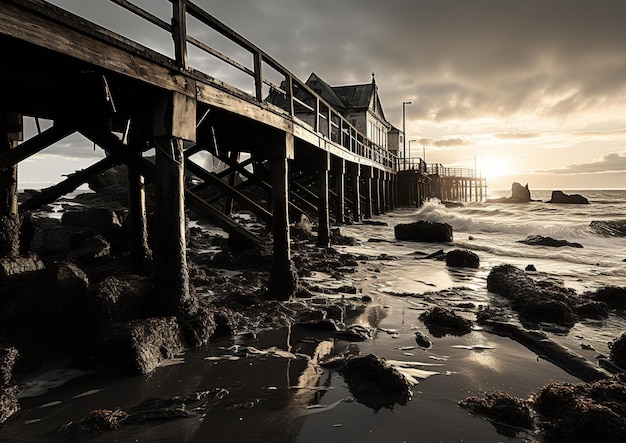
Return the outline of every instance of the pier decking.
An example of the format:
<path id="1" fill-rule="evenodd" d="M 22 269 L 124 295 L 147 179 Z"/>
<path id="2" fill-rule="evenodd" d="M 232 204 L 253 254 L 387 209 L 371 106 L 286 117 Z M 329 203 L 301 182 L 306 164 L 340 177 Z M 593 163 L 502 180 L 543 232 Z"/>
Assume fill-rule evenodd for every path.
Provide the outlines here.
<path id="1" fill-rule="evenodd" d="M 294 276 L 290 251 L 290 218 L 304 214 L 317 220 L 319 245 L 330 245 L 330 222 L 358 221 L 433 196 L 462 199 L 482 198 L 482 186 L 473 178 L 421 167 L 401 170 L 397 157 L 365 136 L 321 96 L 265 52 L 190 1 L 171 0 L 172 20 L 167 22 L 125 0 L 109 0 L 125 14 L 134 14 L 172 39 L 174 57 L 167 56 L 41 0 L 1 0 L 0 5 L 1 90 L 2 102 L 0 138 L 8 141 L 0 146 L 1 189 L 0 216 L 4 228 L 16 223 L 19 212 L 35 209 L 77 188 L 89 178 L 121 163 L 129 167 L 130 263 L 140 263 L 146 258 L 145 181 L 154 183 L 156 192 L 155 286 L 161 294 L 166 312 L 189 300 L 184 221 L 186 208 L 246 242 L 257 245 L 263 241 L 239 225 L 231 216 L 234 201 L 271 227 L 274 260 L 270 287 L 275 298 L 289 298 Z M 18 206 L 17 202 L 17 164 L 77 131 L 107 152 L 106 157 Z M 190 48 L 242 75 L 244 86 L 237 87 L 190 65 Z M 235 46 L 234 54 L 227 54 L 186 32 L 190 20 Z M 23 142 L 23 116 L 54 121 L 52 127 Z M 194 157 L 201 152 L 209 155 L 226 165 L 220 173 L 205 168 Z M 16 253 L 16 239 L 4 246 L 0 255 Z M 202 198 L 198 191 L 206 187 L 215 191 L 211 199 Z M 149 150 L 155 151 L 155 163 L 144 157 Z M 257 200 L 251 197 L 251 189 L 264 198 Z"/>

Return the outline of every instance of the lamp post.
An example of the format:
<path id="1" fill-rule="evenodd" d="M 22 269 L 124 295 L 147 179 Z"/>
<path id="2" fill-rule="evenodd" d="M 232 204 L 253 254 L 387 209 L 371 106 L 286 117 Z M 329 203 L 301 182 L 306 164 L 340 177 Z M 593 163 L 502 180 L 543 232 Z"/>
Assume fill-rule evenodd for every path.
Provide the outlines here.
<path id="1" fill-rule="evenodd" d="M 409 167 L 411 167 L 411 142 L 416 142 L 417 140 L 415 139 L 413 139 L 408 141 L 409 145 L 408 152 L 409 163 Z"/>
<path id="2" fill-rule="evenodd" d="M 406 170 L 406 123 L 405 119 L 406 111 L 406 105 L 408 104 L 412 104 L 412 101 L 403 101 L 402 104 L 402 113 L 403 135 L 403 150 L 404 168 L 402 169 Z"/>

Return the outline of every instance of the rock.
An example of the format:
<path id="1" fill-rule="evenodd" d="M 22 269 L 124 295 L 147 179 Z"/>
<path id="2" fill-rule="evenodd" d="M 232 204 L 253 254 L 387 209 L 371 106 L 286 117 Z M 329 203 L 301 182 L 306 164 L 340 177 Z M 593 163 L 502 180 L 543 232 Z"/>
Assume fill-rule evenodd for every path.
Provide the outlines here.
<path id="1" fill-rule="evenodd" d="M 0 424 L 5 422 L 8 419 L 14 414 L 20 410 L 19 402 L 17 396 L 18 390 L 18 386 L 5 386 L 0 388 Z"/>
<path id="2" fill-rule="evenodd" d="M 416 331 L 415 334 L 415 340 L 418 345 L 423 348 L 426 349 L 430 348 L 432 345 L 432 343 L 429 337 L 420 331 Z"/>
<path id="3" fill-rule="evenodd" d="M 394 227 L 395 238 L 399 240 L 403 240 L 425 242 L 451 242 L 453 239 L 453 234 L 452 227 L 446 223 L 439 223 L 419 220 L 419 221 L 407 224 L 399 224 Z"/>
<path id="4" fill-rule="evenodd" d="M 0 258 L 0 281 L 5 280 L 21 280 L 29 278 L 36 274 L 41 273 L 45 268 L 44 264 L 36 253 L 32 253 L 25 256 L 19 256 Z"/>
<path id="5" fill-rule="evenodd" d="M 393 395 L 404 395 L 409 396 L 411 387 L 404 376 L 396 369 L 391 366 L 383 359 L 378 357 L 373 354 L 364 354 L 366 355 L 352 356 L 348 358 L 341 372 L 351 390 L 371 393 Z"/>
<path id="6" fill-rule="evenodd" d="M 538 235 L 530 236 L 523 240 L 518 241 L 518 242 L 533 246 L 563 247 L 584 248 L 580 243 L 576 243 L 570 242 L 566 240 L 557 240 L 550 237 L 546 237 Z"/>
<path id="7" fill-rule="evenodd" d="M 12 377 L 14 364 L 19 354 L 17 349 L 12 347 L 2 347 L 0 350 L 0 386 L 8 385 Z"/>
<path id="8" fill-rule="evenodd" d="M 464 335 L 472 331 L 472 321 L 462 317 L 451 310 L 437 306 L 422 313 L 419 317 L 429 329 L 432 334 L 437 337 L 441 337 L 449 333 L 453 335 Z"/>
<path id="9" fill-rule="evenodd" d="M 514 427 L 532 430 L 534 427 L 529 408 L 526 401 L 514 397 L 501 391 L 488 394 L 483 398 L 472 396 L 460 401 L 459 405 L 470 410 L 473 414 L 483 416 L 497 424 L 503 424 Z"/>
<path id="10" fill-rule="evenodd" d="M 517 182 L 513 182 L 511 187 L 512 197 L 504 197 L 496 199 L 488 199 L 487 202 L 490 203 L 524 203 L 532 201 L 531 198 L 529 189 L 527 184 L 524 186 Z"/>
<path id="11" fill-rule="evenodd" d="M 593 299 L 604 303 L 612 309 L 622 309 L 626 308 L 626 287 L 609 286 L 609 287 L 600 288 L 596 292 L 586 294 Z"/>
<path id="12" fill-rule="evenodd" d="M 374 338 L 376 333 L 376 329 L 371 327 L 367 327 L 362 325 L 355 324 L 350 326 L 343 330 L 337 332 L 335 335 L 342 339 L 349 341 L 365 341 Z"/>
<path id="13" fill-rule="evenodd" d="M 610 237 L 626 237 L 626 221 L 622 220 L 623 221 L 592 221 L 590 224 L 590 229 L 603 236 Z"/>
<path id="14" fill-rule="evenodd" d="M 525 267 L 525 271 L 529 272 L 533 272 L 537 271 L 536 267 L 532 264 L 530 264 Z"/>
<path id="15" fill-rule="evenodd" d="M 97 359 L 99 369 L 108 372 L 123 374 L 147 374 L 157 367 L 161 361 L 172 358 L 184 350 L 180 329 L 175 317 L 166 317 L 162 318 L 151 318 L 116 324 L 111 327 L 99 345 Z"/>
<path id="16" fill-rule="evenodd" d="M 493 268 L 487 278 L 487 291 L 498 294 L 510 300 L 514 310 L 518 312 L 522 319 L 533 322 L 548 322 L 570 327 L 574 324 L 574 315 L 573 308 L 576 304 L 575 292 L 558 284 L 546 281 L 536 282 L 522 270 L 510 265 L 501 265 Z"/>
<path id="17" fill-rule="evenodd" d="M 539 415 L 538 420 L 544 434 L 544 441 L 551 442 L 584 443 L 592 441 L 616 443 L 626 441 L 626 418 L 624 414 L 626 407 L 626 387 L 624 375 L 622 374 L 588 384 L 576 384 L 552 382 L 542 388 L 534 398 L 534 408 Z"/>
<path id="18" fill-rule="evenodd" d="M 553 191 L 550 200 L 546 203 L 570 204 L 589 204 L 588 199 L 579 194 L 574 194 L 570 195 L 566 194 L 561 191 Z"/>
<path id="19" fill-rule="evenodd" d="M 386 222 L 374 220 L 366 220 L 368 219 L 364 220 L 361 223 L 365 225 L 380 226 L 388 226 L 388 224 Z"/>
<path id="20" fill-rule="evenodd" d="M 606 304 L 602 302 L 592 302 L 594 301 L 584 303 L 575 307 L 575 311 L 576 315 L 583 318 L 596 319 L 602 319 L 608 317 L 608 310 Z"/>
<path id="21" fill-rule="evenodd" d="M 446 255 L 446 265 L 452 267 L 461 267 L 478 268 L 480 261 L 478 255 L 471 251 L 467 250 L 454 249 L 456 250 L 449 251 Z"/>
<path id="22" fill-rule="evenodd" d="M 626 371 L 626 332 L 623 332 L 620 336 L 609 344 L 610 352 L 609 359 L 618 366 Z"/>
<path id="23" fill-rule="evenodd" d="M 512 199 L 519 202 L 530 202 L 531 200 L 530 192 L 527 184 L 523 187 L 520 183 L 514 182 L 511 189 L 512 193 Z"/>
<path id="24" fill-rule="evenodd" d="M 93 235 L 81 236 L 80 240 L 77 239 L 78 246 L 71 251 L 68 255 L 68 259 L 74 261 L 85 263 L 92 263 L 100 260 L 109 258 L 111 255 L 111 246 L 109 242 L 100 235 L 96 234 L 91 234 Z M 76 239 L 77 236 L 73 237 Z"/>
<path id="25" fill-rule="evenodd" d="M 33 220 L 34 233 L 31 245 L 31 250 L 42 254 L 53 254 L 66 253 L 71 249 L 74 230 L 68 227 L 63 226 L 60 220 L 49 218 L 37 218 Z"/>
<path id="26" fill-rule="evenodd" d="M 121 228 L 121 223 L 116 213 L 110 209 L 100 208 L 92 208 L 87 210 L 66 212 L 61 218 L 63 225 L 68 226 L 85 227 L 97 230 L 108 230 Z"/>
<path id="27" fill-rule="evenodd" d="M 0 257 L 7 256 L 16 256 L 19 252 L 19 234 L 21 222 L 20 217 L 16 215 L 8 215 L 0 217 Z"/>

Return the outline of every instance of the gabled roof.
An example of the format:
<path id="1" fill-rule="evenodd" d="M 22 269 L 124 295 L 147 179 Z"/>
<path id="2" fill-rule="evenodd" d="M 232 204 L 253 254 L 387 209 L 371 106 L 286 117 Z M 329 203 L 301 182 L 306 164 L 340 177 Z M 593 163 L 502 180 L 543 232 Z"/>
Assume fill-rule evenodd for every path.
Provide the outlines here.
<path id="1" fill-rule="evenodd" d="M 378 112 L 381 117 L 386 120 L 377 92 L 377 86 L 373 76 L 371 83 L 354 85 L 336 86 L 331 86 L 323 80 L 316 74 L 312 73 L 306 83 L 311 88 L 334 107 L 344 111 L 353 110 L 364 110 L 369 109 L 373 99 L 373 109 Z"/>
<path id="2" fill-rule="evenodd" d="M 311 73 L 305 84 L 319 95 L 334 108 L 339 111 L 364 110 L 371 108 L 386 121 L 377 91 L 377 87 L 373 75 L 371 83 L 365 84 L 338 86 L 331 86 L 315 73 Z M 267 97 L 267 101 L 279 106 L 284 106 L 285 102 L 284 95 L 272 89 Z M 306 99 L 306 94 L 296 89 L 295 93 L 297 98 Z M 283 89 L 285 84 L 280 84 Z"/>

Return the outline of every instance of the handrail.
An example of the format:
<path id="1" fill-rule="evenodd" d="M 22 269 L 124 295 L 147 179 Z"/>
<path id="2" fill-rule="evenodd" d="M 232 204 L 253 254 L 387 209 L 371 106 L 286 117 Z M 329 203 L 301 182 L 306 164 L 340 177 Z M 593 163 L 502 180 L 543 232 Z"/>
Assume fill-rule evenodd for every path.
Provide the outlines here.
<path id="1" fill-rule="evenodd" d="M 172 5 L 173 18 L 171 25 L 128 0 L 108 0 L 115 4 L 170 33 L 174 42 L 176 62 L 181 69 L 189 69 L 187 65 L 187 44 L 190 44 L 253 78 L 254 82 L 254 99 L 261 103 L 266 102 L 263 92 L 263 85 L 269 86 L 271 92 L 280 93 L 285 99 L 284 109 L 291 118 L 296 117 L 296 109 L 303 109 L 313 113 L 313 122 L 301 120 L 314 131 L 354 153 L 367 158 L 389 168 L 398 169 L 398 157 L 388 150 L 376 144 L 360 132 L 325 100 L 272 57 L 241 35 L 191 1 L 187 0 L 168 0 Z M 207 44 L 187 34 L 186 29 L 186 20 L 187 14 L 212 29 L 251 54 L 253 58 L 252 67 L 246 66 Z M 284 83 L 279 86 L 263 76 L 263 63 L 284 77 Z M 307 98 L 303 100 L 295 96 L 295 91 L 298 91 Z M 322 131 L 322 124 L 325 120 L 326 131 Z"/>

